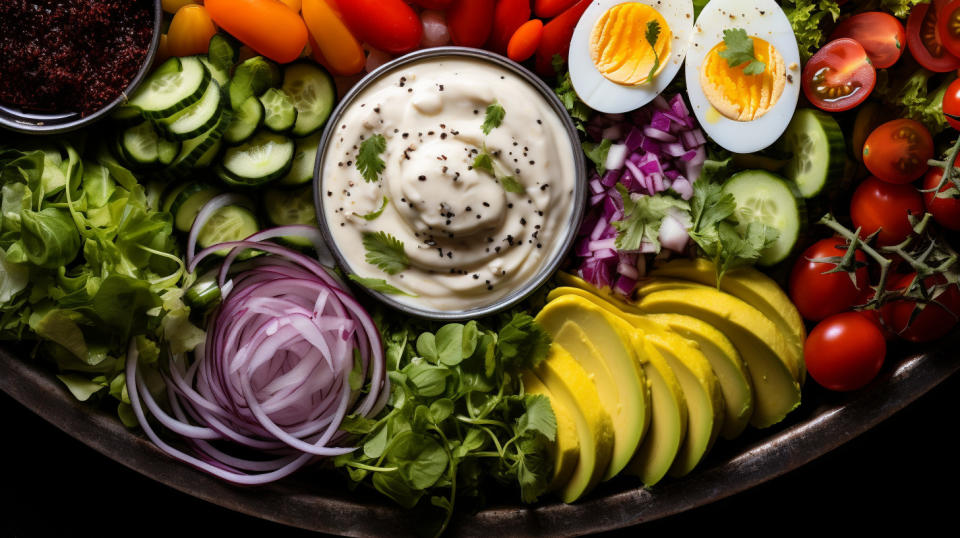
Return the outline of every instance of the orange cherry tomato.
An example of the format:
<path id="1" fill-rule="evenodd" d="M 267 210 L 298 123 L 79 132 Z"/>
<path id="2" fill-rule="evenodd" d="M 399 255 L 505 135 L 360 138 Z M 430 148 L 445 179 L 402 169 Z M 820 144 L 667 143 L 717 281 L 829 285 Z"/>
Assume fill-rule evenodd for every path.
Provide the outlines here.
<path id="1" fill-rule="evenodd" d="M 424 9 L 441 10 L 445 9 L 450 6 L 453 0 L 412 0 L 413 3 L 418 5 L 424 8 Z"/>
<path id="2" fill-rule="evenodd" d="M 217 30 L 209 14 L 203 6 L 196 4 L 188 4 L 178 10 L 171 20 L 167 35 L 167 51 L 170 55 L 180 57 L 189 56 L 197 54 L 204 54 L 208 52 L 210 39 L 216 34 Z"/>
<path id="3" fill-rule="evenodd" d="M 469 47 L 482 47 L 489 37 L 492 31 L 495 7 L 495 0 L 455 0 L 446 13 L 448 26 L 451 40 L 454 45 Z"/>
<path id="4" fill-rule="evenodd" d="M 335 75 L 351 75 L 361 72 L 364 67 L 366 59 L 362 46 L 327 0 L 302 0 L 302 15 L 309 31 L 311 39 L 311 47 L 315 55 L 322 55 L 324 62 Z"/>
<path id="5" fill-rule="evenodd" d="M 928 161 L 934 157 L 934 146 L 932 137 L 928 129 L 922 124 L 914 120 L 906 119 L 897 119 L 883 124 L 873 130 L 867 138 L 863 148 L 863 161 L 868 170 L 880 179 L 892 183 L 904 184 L 912 182 L 921 177 L 929 168 Z"/>
<path id="6" fill-rule="evenodd" d="M 536 51 L 541 41 L 543 30 L 543 23 L 538 19 L 534 19 L 525 23 L 516 30 L 510 40 L 507 47 L 507 56 L 511 59 L 517 62 L 522 62 L 530 58 Z"/>
<path id="7" fill-rule="evenodd" d="M 205 7 L 216 24 L 258 53 L 279 63 L 288 63 L 298 58 L 307 44 L 307 29 L 303 19 L 286 5 L 276 0 L 205 0 Z"/>
<path id="8" fill-rule="evenodd" d="M 302 0 L 279 0 L 288 6 L 292 11 L 300 13 L 302 5 Z"/>
<path id="9" fill-rule="evenodd" d="M 551 18 L 561 13 L 574 4 L 577 0 L 536 0 L 534 3 L 534 11 L 537 17 L 544 18 Z"/>
<path id="10" fill-rule="evenodd" d="M 499 0 L 495 6 L 492 30 L 487 44 L 487 48 L 501 54 L 506 54 L 509 41 L 518 28 L 530 19 L 531 13 L 529 0 Z"/>
<path id="11" fill-rule="evenodd" d="M 401 0 L 337 0 L 335 3 L 348 26 L 359 39 L 379 50 L 394 54 L 401 54 L 415 49 L 419 46 L 422 36 L 422 26 L 419 16 L 410 6 Z"/>
<path id="12" fill-rule="evenodd" d="M 153 61 L 153 66 L 156 67 L 163 63 L 166 60 L 170 58 L 168 43 L 168 38 L 167 34 L 161 34 L 158 46 L 158 48 Z"/>
<path id="13" fill-rule="evenodd" d="M 576 26 L 587 7 L 591 4 L 591 0 L 581 0 L 544 25 L 541 40 L 536 53 L 536 71 L 543 76 L 554 76 L 553 59 L 557 54 L 566 62 L 571 39 Z"/>

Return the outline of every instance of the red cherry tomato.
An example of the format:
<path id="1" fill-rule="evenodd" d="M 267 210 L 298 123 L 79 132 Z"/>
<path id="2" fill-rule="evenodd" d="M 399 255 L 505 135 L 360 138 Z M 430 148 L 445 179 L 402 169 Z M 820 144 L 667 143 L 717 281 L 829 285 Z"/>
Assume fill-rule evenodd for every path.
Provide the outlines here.
<path id="1" fill-rule="evenodd" d="M 829 112 L 836 112 L 848 110 L 861 104 L 873 90 L 876 80 L 876 72 L 864 48 L 855 40 L 848 38 L 841 38 L 830 42 L 813 55 L 804 67 L 802 74 L 802 88 L 807 99 L 817 107 Z"/>
<path id="2" fill-rule="evenodd" d="M 511 38 L 519 27 L 530 20 L 531 12 L 529 0 L 499 0 L 495 7 L 492 30 L 487 44 L 487 48 L 503 55 L 507 54 L 507 47 Z"/>
<path id="3" fill-rule="evenodd" d="M 542 37 L 543 23 L 538 19 L 532 19 L 518 28 L 509 41 L 507 49 L 507 54 L 509 58 L 517 62 L 523 62 L 530 58 L 536 51 Z"/>
<path id="4" fill-rule="evenodd" d="M 885 323 L 893 333 L 909 341 L 919 343 L 933 341 L 946 335 L 956 326 L 957 316 L 960 312 L 960 288 L 954 284 L 948 286 L 920 311 L 915 314 L 916 302 L 907 300 L 899 300 L 888 303 L 881 308 L 881 314 Z M 889 289 L 903 289 L 910 285 L 916 274 L 899 275 L 888 285 Z M 927 288 L 946 283 L 945 277 L 937 275 L 925 280 L 924 284 Z"/>
<path id="5" fill-rule="evenodd" d="M 914 120 L 906 119 L 897 119 L 883 124 L 872 131 L 866 140 L 862 152 L 864 164 L 871 173 L 880 179 L 888 182 L 902 184 L 914 181 L 923 175 L 929 168 L 928 161 L 934 157 L 933 139 L 928 129 L 922 124 Z"/>
<path id="6" fill-rule="evenodd" d="M 948 87 L 943 97 L 942 108 L 947 121 L 954 129 L 960 130 L 960 79 L 955 79 Z"/>
<path id="7" fill-rule="evenodd" d="M 495 0 L 455 0 L 446 12 L 447 22 L 452 43 L 459 46 L 472 47 L 482 47 L 487 41 L 492 31 L 494 16 Z"/>
<path id="8" fill-rule="evenodd" d="M 452 4 L 453 0 L 410 0 L 415 4 L 427 9 L 440 10 L 445 9 Z"/>
<path id="9" fill-rule="evenodd" d="M 953 55 L 945 48 L 938 31 L 938 10 L 944 3 L 939 1 L 933 4 L 927 3 L 918 4 L 912 8 L 906 27 L 908 47 L 913 57 L 926 69 L 936 72 L 947 72 L 960 68 L 960 58 Z"/>
<path id="10" fill-rule="evenodd" d="M 949 53 L 955 56 L 960 56 L 960 0 L 953 0 L 942 7 L 938 12 L 937 30 L 943 45 Z"/>
<path id="11" fill-rule="evenodd" d="M 813 379 L 826 388 L 837 391 L 851 391 L 863 387 L 875 377 L 882 366 L 886 353 L 886 342 L 882 333 L 876 325 L 857 312 L 846 312 L 833 315 L 820 322 L 808 335 L 804 348 L 804 357 L 807 369 Z"/>
<path id="12" fill-rule="evenodd" d="M 840 22 L 829 39 L 852 38 L 862 45 L 875 68 L 888 68 L 895 64 L 902 54 L 906 46 L 906 33 L 904 27 L 898 19 L 888 13 L 882 12 L 867 12 L 854 15 Z"/>
<path id="13" fill-rule="evenodd" d="M 953 185 L 950 181 L 938 191 L 934 192 L 940 184 L 945 171 L 939 167 L 931 167 L 924 178 L 922 190 L 926 211 L 932 215 L 935 221 L 945 228 L 956 231 L 960 231 L 960 193 L 947 197 L 940 197 L 936 194 L 949 191 Z M 960 166 L 960 157 L 955 163 Z"/>
<path id="14" fill-rule="evenodd" d="M 913 186 L 888 183 L 871 176 L 862 182 L 854 192 L 851 202 L 850 213 L 854 226 L 861 229 L 861 237 L 865 238 L 880 230 L 877 241 L 881 245 L 893 245 L 902 242 L 912 231 L 908 215 L 921 216 L 924 209 L 921 195 Z"/>
<path id="15" fill-rule="evenodd" d="M 279 63 L 288 63 L 298 58 L 307 44 L 308 32 L 303 19 L 285 4 L 274 0 L 206 0 L 204 7 L 215 24 L 258 53 Z"/>
<path id="16" fill-rule="evenodd" d="M 856 260 L 865 264 L 854 272 L 856 283 L 851 279 L 851 275 L 845 272 L 827 273 L 836 266 L 827 262 L 817 262 L 812 260 L 836 257 L 841 259 L 846 252 L 841 238 L 827 238 L 814 243 L 796 260 L 791 273 L 789 282 L 790 298 L 804 318 L 813 321 L 819 321 L 831 315 L 849 310 L 859 304 L 864 290 L 869 288 L 869 276 L 866 264 L 866 255 L 861 251 L 856 251 Z"/>
<path id="17" fill-rule="evenodd" d="M 376 49 L 393 54 L 400 54 L 413 50 L 419 46 L 422 36 L 422 25 L 419 17 L 413 9 L 402 0 L 335 0 L 344 20 L 356 36 Z"/>
<path id="18" fill-rule="evenodd" d="M 591 4 L 591 0 L 580 0 L 544 25 L 541 40 L 536 53 L 536 72 L 542 76 L 554 76 L 553 58 L 558 55 L 566 62 L 571 39 L 576 26 L 587 7 Z"/>
<path id="19" fill-rule="evenodd" d="M 575 3 L 577 0 L 535 0 L 534 5 L 534 10 L 537 17 L 548 19 L 556 16 Z"/>

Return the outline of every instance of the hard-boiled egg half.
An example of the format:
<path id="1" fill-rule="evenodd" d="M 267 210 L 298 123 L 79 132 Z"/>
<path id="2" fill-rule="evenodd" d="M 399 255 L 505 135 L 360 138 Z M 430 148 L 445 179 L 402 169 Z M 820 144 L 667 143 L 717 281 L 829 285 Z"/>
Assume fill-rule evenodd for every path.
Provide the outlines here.
<path id="1" fill-rule="evenodd" d="M 790 122 L 799 99 L 801 64 L 796 39 L 788 19 L 774 0 L 712 0 L 703 10 L 697 19 L 686 61 L 685 73 L 689 99 L 695 115 L 710 138 L 731 152 L 751 153 L 768 147 L 778 139 Z"/>
<path id="2" fill-rule="evenodd" d="M 595 0 L 585 11 L 572 36 L 569 57 L 569 70 L 572 84 L 578 95 L 590 108 L 607 113 L 621 113 L 636 109 L 652 101 L 676 76 L 685 57 L 693 30 L 693 6 L 691 0 Z"/>

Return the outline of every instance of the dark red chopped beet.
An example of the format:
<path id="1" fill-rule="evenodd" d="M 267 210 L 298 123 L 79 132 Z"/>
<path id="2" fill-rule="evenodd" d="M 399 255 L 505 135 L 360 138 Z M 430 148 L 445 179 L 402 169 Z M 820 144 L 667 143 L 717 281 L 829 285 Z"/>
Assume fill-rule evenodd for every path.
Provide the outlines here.
<path id="1" fill-rule="evenodd" d="M 149 50 L 153 27 L 153 8 L 150 0 L 1 0 L 0 5 L 0 103 L 35 112 L 76 112 L 87 115 L 97 111 L 121 94 L 139 70 Z"/>

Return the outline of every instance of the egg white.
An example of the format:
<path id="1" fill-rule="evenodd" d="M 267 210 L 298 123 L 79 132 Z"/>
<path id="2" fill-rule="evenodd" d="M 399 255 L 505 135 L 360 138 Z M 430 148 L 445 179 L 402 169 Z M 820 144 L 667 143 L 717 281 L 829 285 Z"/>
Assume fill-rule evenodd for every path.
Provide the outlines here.
<path id="1" fill-rule="evenodd" d="M 569 70 L 572 84 L 580 99 L 592 109 L 606 113 L 623 113 L 642 107 L 654 99 L 675 77 L 684 61 L 693 31 L 693 0 L 595 0 L 585 11 L 573 33 L 569 54 Z M 590 53 L 590 37 L 593 29 L 600 16 L 613 6 L 633 2 L 645 4 L 657 10 L 663 17 L 672 32 L 671 55 L 662 71 L 649 83 L 633 86 L 620 85 L 605 78 L 595 66 Z"/>
<path id="2" fill-rule="evenodd" d="M 794 33 L 786 16 L 775 0 L 712 0 L 703 10 L 696 21 L 691 44 L 687 53 L 685 73 L 689 100 L 692 108 L 703 129 L 710 138 L 729 151 L 737 153 L 752 153 L 768 147 L 780 137 L 790 123 L 798 101 L 801 85 L 800 79 L 801 67 L 799 52 Z M 700 72 L 703 61 L 712 48 L 723 40 L 724 29 L 744 28 L 748 35 L 761 38 L 772 44 L 783 57 L 787 72 L 787 80 L 781 97 L 767 113 L 752 121 L 743 122 L 729 119 L 713 109 L 700 84 Z"/>

